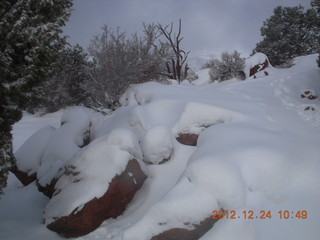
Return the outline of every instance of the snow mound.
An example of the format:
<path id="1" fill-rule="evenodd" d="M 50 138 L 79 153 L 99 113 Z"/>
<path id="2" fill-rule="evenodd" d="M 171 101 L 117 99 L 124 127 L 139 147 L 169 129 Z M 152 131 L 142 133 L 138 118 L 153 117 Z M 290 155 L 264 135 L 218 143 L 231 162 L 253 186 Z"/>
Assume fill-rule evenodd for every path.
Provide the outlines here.
<path id="1" fill-rule="evenodd" d="M 133 132 L 127 129 L 123 129 L 118 128 L 120 129 L 115 129 L 111 131 L 107 138 L 107 143 L 112 145 L 116 145 L 120 147 L 121 150 L 126 151 L 132 155 L 135 159 L 141 160 L 142 158 L 142 153 L 138 138 L 136 136 Z"/>
<path id="2" fill-rule="evenodd" d="M 198 134 L 204 129 L 212 125 L 220 123 L 227 122 L 231 121 L 234 115 L 237 115 L 231 111 L 210 105 L 194 102 L 190 102 L 186 104 L 186 105 L 179 119 L 173 128 L 173 132 L 177 135 L 185 132 L 189 133 Z"/>
<path id="3" fill-rule="evenodd" d="M 42 128 L 32 135 L 19 149 L 15 154 L 16 162 L 18 169 L 26 173 L 28 173 L 29 176 L 37 172 L 37 170 L 40 164 L 41 159 L 47 143 L 51 136 L 55 130 L 55 128 L 51 126 L 47 126 Z"/>
<path id="4" fill-rule="evenodd" d="M 141 220 L 134 225 L 125 232 L 123 238 L 125 240 L 148 240 L 157 235 L 167 230 L 175 228 L 179 228 L 192 230 L 194 228 L 193 224 L 198 224 L 203 220 L 211 216 L 213 210 L 219 209 L 216 199 L 212 195 L 191 183 L 190 183 L 186 177 L 183 177 L 172 190 L 167 193 L 163 198 L 151 207 Z"/>
<path id="5" fill-rule="evenodd" d="M 236 209 L 246 203 L 246 192 L 245 183 L 241 175 L 241 173 L 234 164 L 216 159 L 213 157 L 206 157 L 201 159 L 196 159 L 191 162 L 188 167 L 185 174 L 186 176 L 192 183 L 212 194 L 219 203 L 219 207 L 226 210 L 231 209 Z"/>
<path id="6" fill-rule="evenodd" d="M 168 127 L 160 125 L 152 128 L 148 131 L 146 133 L 141 143 L 144 159 L 145 162 L 155 164 L 159 164 L 164 161 L 167 161 L 172 153 L 173 149 L 173 142 L 172 138 L 171 133 Z"/>
<path id="7" fill-rule="evenodd" d="M 57 175 L 60 169 L 65 165 L 66 161 L 75 155 L 81 148 L 86 141 L 89 136 L 90 128 L 90 119 L 85 111 L 80 108 L 74 108 L 64 113 L 61 119 L 62 126 L 60 128 L 53 132 L 49 140 L 48 141 L 41 160 L 40 165 L 37 172 L 37 178 L 40 185 L 43 186 L 50 184 L 53 179 L 59 177 Z"/>
<path id="8" fill-rule="evenodd" d="M 121 150 L 120 146 L 110 144 L 108 137 L 103 137 L 93 142 L 77 156 L 71 159 L 67 164 L 65 172 L 59 179 L 55 186 L 58 191 L 52 198 L 46 207 L 44 217 L 47 225 L 54 221 L 56 219 L 71 214 L 74 209 L 81 209 L 84 205 L 86 203 L 92 199 L 101 197 L 106 191 L 113 177 L 122 173 L 125 169 L 128 163 L 133 157 L 128 152 Z"/>

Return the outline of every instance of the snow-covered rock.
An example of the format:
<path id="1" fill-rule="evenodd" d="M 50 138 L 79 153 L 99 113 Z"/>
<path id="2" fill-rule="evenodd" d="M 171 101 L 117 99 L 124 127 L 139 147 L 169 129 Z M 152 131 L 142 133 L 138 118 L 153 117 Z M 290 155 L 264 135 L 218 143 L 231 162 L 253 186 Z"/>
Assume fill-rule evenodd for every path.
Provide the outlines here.
<path id="1" fill-rule="evenodd" d="M 120 146 L 109 143 L 109 139 L 107 136 L 96 140 L 89 145 L 80 155 L 73 158 L 66 166 L 63 174 L 56 183 L 54 195 L 46 207 L 44 215 L 46 225 L 50 229 L 66 237 L 75 237 L 87 234 L 97 228 L 106 219 L 111 218 L 115 218 L 122 214 L 125 209 L 127 204 L 131 201 L 138 189 L 140 189 L 146 177 L 140 166 L 141 162 L 134 159 L 132 155 L 126 151 L 122 150 Z"/>
<path id="2" fill-rule="evenodd" d="M 47 142 L 39 167 L 37 171 L 37 175 L 39 190 L 43 192 L 50 198 L 53 192 L 55 183 L 62 172 L 61 170 L 69 159 L 79 152 L 82 146 L 85 145 L 89 136 L 90 123 L 90 119 L 86 112 L 81 107 L 77 108 L 73 108 L 63 114 L 61 118 L 61 127 L 54 131 Z"/>
<path id="3" fill-rule="evenodd" d="M 250 77 L 261 71 L 262 71 L 271 66 L 268 57 L 263 53 L 255 53 L 254 55 L 246 59 L 245 68 L 245 70 L 244 71 L 247 77 Z M 264 71 L 265 75 L 266 75 L 270 74 L 266 71 Z"/>
<path id="4" fill-rule="evenodd" d="M 160 164 L 165 162 L 169 160 L 173 150 L 173 143 L 172 136 L 171 132 L 168 127 L 161 125 L 159 125 L 152 128 L 148 131 L 146 133 L 141 143 L 144 158 L 143 159 L 145 162 L 153 164 Z"/>
<path id="5" fill-rule="evenodd" d="M 47 126 L 42 128 L 35 133 L 20 147 L 18 151 L 14 153 L 16 160 L 16 167 L 13 172 L 21 182 L 25 185 L 27 185 L 33 181 L 36 180 L 36 176 L 39 165 L 44 151 L 48 141 L 55 130 L 55 128 L 51 126 Z"/>
<path id="6" fill-rule="evenodd" d="M 314 100 L 318 98 L 316 92 L 312 89 L 306 89 L 308 90 L 304 90 L 301 94 L 301 96 L 300 94 L 301 98 L 305 98 L 310 100 Z"/>
<path id="7" fill-rule="evenodd" d="M 212 217 L 212 210 L 220 210 L 215 197 L 192 183 L 185 177 L 183 177 L 172 190 L 169 191 L 166 195 L 150 208 L 140 221 L 135 224 L 126 231 L 123 238 L 125 240 L 144 240 L 187 239 L 197 239 L 200 237 L 212 227 L 215 221 Z"/>

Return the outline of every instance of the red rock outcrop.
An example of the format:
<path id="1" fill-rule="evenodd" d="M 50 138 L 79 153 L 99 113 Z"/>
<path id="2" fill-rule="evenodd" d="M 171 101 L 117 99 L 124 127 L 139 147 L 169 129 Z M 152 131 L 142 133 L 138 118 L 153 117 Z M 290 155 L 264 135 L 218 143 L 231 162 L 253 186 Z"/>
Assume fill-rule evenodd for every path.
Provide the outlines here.
<path id="1" fill-rule="evenodd" d="M 19 170 L 17 166 L 14 166 L 10 171 L 19 179 L 24 186 L 25 186 L 36 180 L 36 173 L 34 173 L 30 175 L 27 173 L 23 171 Z"/>
<path id="2" fill-rule="evenodd" d="M 151 240 L 175 240 L 179 239 L 188 240 L 197 240 L 202 237 L 205 233 L 209 231 L 218 220 L 219 219 L 212 219 L 212 217 L 209 217 L 202 221 L 198 224 L 193 224 L 191 225 L 195 228 L 191 230 L 181 228 L 177 228 L 171 229 L 161 233 L 158 235 L 154 236 Z M 186 223 L 186 225 L 190 225 L 188 224 Z"/>
<path id="3" fill-rule="evenodd" d="M 186 145 L 192 146 L 196 146 L 197 145 L 197 141 L 199 136 L 198 134 L 188 133 L 179 133 L 176 139 L 179 143 Z"/>
<path id="4" fill-rule="evenodd" d="M 142 186 L 147 177 L 141 168 L 137 160 L 134 159 L 129 161 L 124 171 L 120 175 L 116 175 L 109 184 L 109 188 L 103 196 L 99 198 L 95 198 L 86 203 L 81 210 L 75 208 L 70 215 L 59 218 L 47 225 L 48 228 L 65 237 L 78 237 L 89 233 L 99 227 L 103 221 L 109 218 L 115 218 L 123 213 L 127 205 L 133 198 L 135 194 Z M 84 193 L 85 195 L 85 188 Z"/>
<path id="5" fill-rule="evenodd" d="M 59 178 L 54 178 L 51 182 L 51 183 L 45 186 L 43 186 L 37 182 L 37 184 L 38 190 L 48 197 L 51 198 L 52 198 L 53 195 L 55 191 L 55 184 L 57 183 L 58 179 Z"/>
<path id="6" fill-rule="evenodd" d="M 263 63 L 255 65 L 254 67 L 250 68 L 249 78 L 251 76 L 252 76 L 258 72 L 263 70 L 269 66 L 269 63 L 267 59 L 263 62 Z"/>
<path id="7" fill-rule="evenodd" d="M 306 90 L 301 94 L 301 98 L 306 98 L 310 100 L 314 100 L 318 98 L 316 93 L 314 92 L 316 91 L 310 90 Z"/>

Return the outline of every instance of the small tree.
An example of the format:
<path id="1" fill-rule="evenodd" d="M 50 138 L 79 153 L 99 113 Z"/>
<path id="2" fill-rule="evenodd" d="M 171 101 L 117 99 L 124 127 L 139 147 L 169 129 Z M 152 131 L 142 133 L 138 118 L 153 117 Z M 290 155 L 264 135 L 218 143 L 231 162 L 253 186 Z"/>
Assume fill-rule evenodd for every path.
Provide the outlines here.
<path id="1" fill-rule="evenodd" d="M 155 41 L 159 35 L 156 26 L 152 24 L 148 25 L 144 24 L 144 36 L 140 37 L 135 33 L 131 37 L 127 37 L 126 33 L 122 32 L 118 29 L 115 31 L 109 29 L 107 25 L 104 26 L 102 34 L 95 36 L 90 45 L 89 50 L 95 64 L 95 69 L 92 73 L 92 80 L 88 86 L 89 89 L 96 105 L 112 108 L 116 105 L 120 96 L 127 87 L 131 84 L 146 82 L 158 78 L 160 72 L 162 72 L 163 60 L 158 51 Z"/>
<path id="2" fill-rule="evenodd" d="M 317 22 L 317 26 L 320 30 L 320 0 L 314 0 L 311 2 L 311 6 L 313 7 L 317 14 L 317 19 L 316 24 Z M 320 66 L 320 34 L 318 30 L 317 34 L 318 42 L 318 57 L 317 62 L 319 68 Z"/>
<path id="3" fill-rule="evenodd" d="M 318 50 L 317 41 L 317 35 L 319 32 L 319 28 L 316 23 L 317 23 L 316 11 L 313 9 L 309 9 L 305 12 L 303 6 L 289 7 L 283 7 L 279 6 L 275 8 L 272 16 L 264 22 L 261 28 L 261 35 L 265 38 L 257 44 L 253 52 L 262 52 L 266 54 L 273 65 L 280 65 L 297 56 L 314 53 Z"/>
<path id="4" fill-rule="evenodd" d="M 43 107 L 44 107 L 46 112 L 53 112 L 65 107 L 75 105 L 89 105 L 89 92 L 87 89 L 86 85 L 89 85 L 91 80 L 90 73 L 93 64 L 88 61 L 87 56 L 82 47 L 77 45 L 72 47 L 70 45 L 61 51 L 59 58 L 56 64 L 56 73 L 46 81 L 41 88 L 43 93 L 41 98 Z"/>
<path id="5" fill-rule="evenodd" d="M 209 64 L 211 67 L 209 71 L 209 74 L 211 81 L 219 81 L 219 82 L 227 80 L 234 78 L 238 78 L 239 79 L 244 80 L 243 74 L 244 76 L 243 70 L 245 65 L 245 61 L 244 59 L 240 57 L 240 53 L 236 51 L 234 51 L 234 52 L 230 54 L 226 52 L 222 53 L 221 57 L 221 61 L 220 61 L 216 59 L 211 60 Z"/>
<path id="6" fill-rule="evenodd" d="M 167 43 L 165 43 L 161 42 L 162 47 L 170 45 L 169 46 L 173 53 L 173 57 L 171 59 L 171 68 L 169 62 L 166 63 L 167 73 L 163 75 L 165 75 L 172 79 L 177 79 L 179 84 L 183 79 L 187 78 L 187 73 L 189 68 L 186 62 L 189 52 L 184 52 L 186 51 L 182 50 L 180 45 L 183 38 L 181 35 L 182 28 L 181 27 L 181 18 L 179 21 L 179 26 L 177 35 L 173 34 L 173 22 L 169 25 L 165 26 L 158 24 L 158 28 L 161 32 L 167 41 Z"/>

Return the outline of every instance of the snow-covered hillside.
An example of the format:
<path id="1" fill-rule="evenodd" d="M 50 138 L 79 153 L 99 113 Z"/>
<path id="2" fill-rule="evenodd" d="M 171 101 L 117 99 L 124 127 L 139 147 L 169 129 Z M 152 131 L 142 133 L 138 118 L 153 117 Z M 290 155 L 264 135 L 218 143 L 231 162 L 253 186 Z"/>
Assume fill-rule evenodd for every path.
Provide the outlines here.
<path id="1" fill-rule="evenodd" d="M 54 166 L 72 166 L 75 172 L 63 175 L 57 182 L 58 188 L 51 199 L 39 192 L 35 182 L 25 187 L 11 174 L 4 194 L 0 200 L 0 239 L 59 240 L 64 238 L 46 228 L 47 224 L 58 218 L 83 209 L 85 202 L 103 195 L 110 183 L 111 172 L 119 175 L 131 158 L 136 158 L 147 178 L 121 216 L 106 220 L 95 231 L 76 239 L 83 240 L 99 240 L 114 239 L 130 240 L 171 239 L 165 234 L 182 234 L 174 229 L 183 229 L 190 232 L 205 222 L 210 226 L 214 223 L 213 211 L 228 211 L 229 216 L 219 220 L 199 239 L 204 240 L 240 240 L 301 239 L 314 240 L 319 238 L 320 203 L 320 103 L 316 95 L 320 90 L 320 71 L 315 62 L 316 54 L 295 59 L 295 65 L 288 69 L 268 68 L 268 74 L 261 73 L 244 81 L 228 81 L 217 84 L 208 84 L 208 71 L 202 70 L 196 85 L 185 83 L 178 85 L 163 85 L 153 82 L 131 86 L 121 98 L 122 106 L 110 116 L 104 117 L 86 110 L 91 123 L 90 127 L 91 143 L 87 146 L 75 147 L 76 153 L 69 159 L 52 161 Z M 13 127 L 15 152 L 34 133 L 47 124 L 59 129 L 60 121 L 63 111 L 41 117 L 24 114 L 24 118 Z M 42 147 L 42 153 L 56 148 L 53 139 L 50 144 Z M 191 137 L 195 139 L 195 144 L 185 143 Z M 62 135 L 74 136 L 67 131 L 60 131 Z M 77 139 L 69 138 L 77 144 Z M 64 172 L 58 171 L 59 177 Z M 61 140 L 56 141 L 62 145 Z"/>

